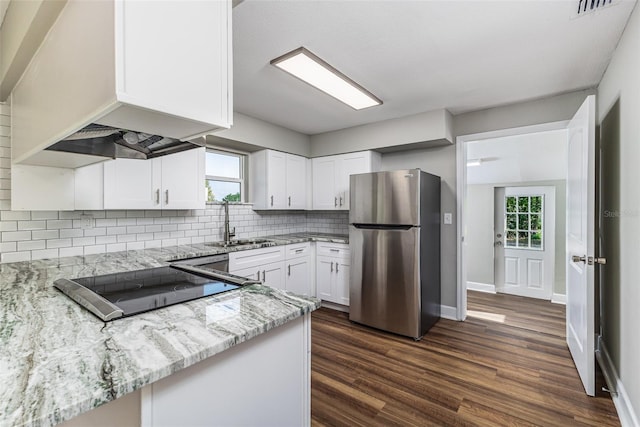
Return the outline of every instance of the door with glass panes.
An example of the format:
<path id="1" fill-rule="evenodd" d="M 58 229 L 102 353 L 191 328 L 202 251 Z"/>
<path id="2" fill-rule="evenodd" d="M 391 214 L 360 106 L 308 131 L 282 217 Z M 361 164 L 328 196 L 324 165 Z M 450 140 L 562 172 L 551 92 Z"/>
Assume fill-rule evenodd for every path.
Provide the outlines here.
<path id="1" fill-rule="evenodd" d="M 496 292 L 550 300 L 553 293 L 555 245 L 555 187 L 501 187 L 495 189 L 494 264 Z"/>

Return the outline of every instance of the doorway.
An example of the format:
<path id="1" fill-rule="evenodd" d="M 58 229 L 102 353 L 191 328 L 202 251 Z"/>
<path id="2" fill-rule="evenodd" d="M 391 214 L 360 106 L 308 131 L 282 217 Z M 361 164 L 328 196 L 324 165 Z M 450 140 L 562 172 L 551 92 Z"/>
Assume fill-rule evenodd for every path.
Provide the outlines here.
<path id="1" fill-rule="evenodd" d="M 464 144 L 465 181 L 462 190 L 465 202 L 464 219 L 464 244 L 465 300 L 466 289 L 492 293 L 502 293 L 534 298 L 560 303 L 565 302 L 565 218 L 566 206 L 567 130 L 562 125 L 554 129 L 525 129 L 505 135 L 480 135 Z"/>

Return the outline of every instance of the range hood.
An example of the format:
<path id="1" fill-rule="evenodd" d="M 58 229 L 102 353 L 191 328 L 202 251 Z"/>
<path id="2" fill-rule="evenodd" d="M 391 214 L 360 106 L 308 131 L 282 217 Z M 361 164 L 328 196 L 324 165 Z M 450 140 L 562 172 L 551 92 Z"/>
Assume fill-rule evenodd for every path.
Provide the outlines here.
<path id="1" fill-rule="evenodd" d="M 144 160 L 203 146 L 204 139 L 189 141 L 182 141 L 178 139 L 106 126 L 98 124 L 91 124 L 45 149 L 45 150 L 104 157 L 113 159 L 118 158 L 139 159 Z"/>
<path id="2" fill-rule="evenodd" d="M 130 158 L 147 159 L 200 146 L 193 141 L 211 132 L 232 126 L 232 94 L 231 1 L 210 0 L 182 2 L 170 1 L 106 0 L 100 1 L 68 0 L 11 93 L 11 109 L 12 164 L 76 168 L 104 161 L 108 158 Z M 160 26 L 157 22 L 172 22 L 170 29 Z"/>

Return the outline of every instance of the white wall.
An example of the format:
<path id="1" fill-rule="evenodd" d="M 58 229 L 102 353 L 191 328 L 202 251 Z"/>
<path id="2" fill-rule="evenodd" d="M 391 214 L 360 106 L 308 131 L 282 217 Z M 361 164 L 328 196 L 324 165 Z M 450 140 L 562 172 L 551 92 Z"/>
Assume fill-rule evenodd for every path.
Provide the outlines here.
<path id="1" fill-rule="evenodd" d="M 426 172 L 440 176 L 442 180 L 441 187 L 441 212 L 453 213 L 453 225 L 441 224 L 441 300 L 443 305 L 456 307 L 456 258 L 457 254 L 456 243 L 456 228 L 455 224 L 456 198 L 455 194 L 456 184 L 455 149 L 454 145 L 434 148 L 382 154 L 381 170 L 389 170 L 419 168 Z"/>
<path id="2" fill-rule="evenodd" d="M 626 392 L 629 404 L 637 417 L 635 422 L 640 422 L 640 336 L 637 329 L 640 324 L 640 191 L 638 187 L 640 182 L 640 168 L 638 164 L 640 157 L 640 7 L 636 4 L 623 35 L 598 88 L 597 106 L 598 110 L 598 121 L 601 127 L 601 143 L 605 170 L 604 177 L 605 185 L 602 197 L 603 234 L 604 238 L 603 253 L 608 262 L 604 270 L 603 285 L 605 302 L 604 333 L 604 342 Z"/>

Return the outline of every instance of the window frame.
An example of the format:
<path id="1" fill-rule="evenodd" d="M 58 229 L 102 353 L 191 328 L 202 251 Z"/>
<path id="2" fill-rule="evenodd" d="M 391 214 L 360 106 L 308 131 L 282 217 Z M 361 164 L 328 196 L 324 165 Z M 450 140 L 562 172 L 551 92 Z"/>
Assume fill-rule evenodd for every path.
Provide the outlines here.
<path id="1" fill-rule="evenodd" d="M 545 194 L 512 194 L 510 195 L 505 195 L 503 200 L 504 212 L 504 244 L 505 249 L 513 249 L 537 251 L 544 251 L 546 244 L 544 218 L 546 206 L 545 205 Z M 540 212 L 532 212 L 532 199 L 536 197 L 540 197 Z M 528 223 L 528 227 L 526 230 L 520 228 L 519 216 L 524 214 L 527 215 Z M 540 217 L 540 227 L 537 231 L 532 228 L 532 223 L 531 219 L 534 214 Z M 536 247 L 532 246 L 532 234 L 537 232 L 540 233 L 540 247 Z M 527 233 L 528 246 L 520 246 L 519 232 Z M 508 215 L 516 215 L 516 228 L 514 229 L 508 227 Z M 508 245 L 508 232 L 516 232 L 515 246 Z M 509 212 L 508 207 L 508 198 L 515 198 L 515 212 Z M 520 209 L 520 198 L 527 198 L 527 211 L 521 211 Z"/>
<path id="2" fill-rule="evenodd" d="M 206 149 L 206 153 L 213 153 L 227 156 L 236 157 L 239 159 L 239 178 L 235 178 L 215 175 L 208 175 L 206 168 L 206 159 L 205 162 L 205 182 L 212 181 L 228 182 L 240 184 L 240 203 L 246 203 L 247 197 L 247 179 L 248 153 L 215 147 L 208 146 Z M 213 204 L 222 203 L 222 200 L 217 200 L 211 201 L 207 200 L 206 203 Z"/>

